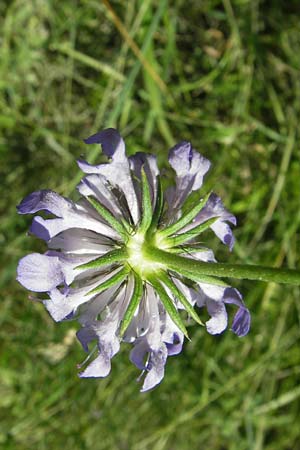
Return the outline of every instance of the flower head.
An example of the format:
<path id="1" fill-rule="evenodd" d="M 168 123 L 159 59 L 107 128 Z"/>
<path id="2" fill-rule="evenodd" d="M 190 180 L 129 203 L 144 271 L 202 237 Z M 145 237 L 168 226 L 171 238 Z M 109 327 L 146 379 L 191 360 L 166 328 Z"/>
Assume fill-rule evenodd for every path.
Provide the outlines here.
<path id="1" fill-rule="evenodd" d="M 48 297 L 43 303 L 55 321 L 78 319 L 81 327 L 76 335 L 87 353 L 92 340 L 96 342 L 96 356 L 80 373 L 80 377 L 106 377 L 111 369 L 111 359 L 119 351 L 121 340 L 133 344 L 129 359 L 142 371 L 144 378 L 142 392 L 151 389 L 163 379 L 167 357 L 181 352 L 184 339 L 187 335 L 182 309 L 198 323 L 202 323 L 194 307 L 206 308 L 210 317 L 206 324 L 207 331 L 212 334 L 222 333 L 227 326 L 226 304 L 232 303 L 238 307 L 231 330 L 239 336 L 244 336 L 249 331 L 250 315 L 238 291 L 208 275 L 196 276 L 190 271 L 172 264 L 172 258 L 184 257 L 190 260 L 214 263 L 215 259 L 212 251 L 198 243 L 198 235 L 209 228 L 232 250 L 234 239 L 230 225 L 236 223 L 235 217 L 226 210 L 220 198 L 211 192 L 189 207 L 185 207 L 189 194 L 201 188 L 204 176 L 209 169 L 210 162 L 193 149 L 190 143 L 182 142 L 169 151 L 169 161 L 176 174 L 174 186 L 162 192 L 159 170 L 154 155 L 138 153 L 128 158 L 125 153 L 125 143 L 116 130 L 108 129 L 89 137 L 85 142 L 89 144 L 99 143 L 109 162 L 95 166 L 81 160 L 77 163 L 85 175 L 78 186 L 80 200 L 76 203 L 50 190 L 41 190 L 28 195 L 18 206 L 19 214 L 32 214 L 43 210 L 47 215 L 34 217 L 30 232 L 47 242 L 49 250 L 44 254 L 30 254 L 21 259 L 18 266 L 18 281 L 30 291 L 47 293 Z"/>

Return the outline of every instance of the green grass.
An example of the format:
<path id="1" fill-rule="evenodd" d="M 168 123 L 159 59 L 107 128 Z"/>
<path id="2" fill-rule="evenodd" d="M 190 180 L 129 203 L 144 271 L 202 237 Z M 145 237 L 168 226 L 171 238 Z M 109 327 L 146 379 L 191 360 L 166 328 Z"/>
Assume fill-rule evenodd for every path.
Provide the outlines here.
<path id="1" fill-rule="evenodd" d="M 0 4 L 0 98 L 1 244 L 0 363 L 0 445 L 5 449 L 68 450 L 87 449 L 170 450 L 205 449 L 214 450 L 298 450 L 300 446 L 299 416 L 300 412 L 299 288 L 251 282 L 236 282 L 252 312 L 253 325 L 249 336 L 239 339 L 229 331 L 218 337 L 210 336 L 198 325 L 188 329 L 192 342 L 187 342 L 181 355 L 169 358 L 163 383 L 153 392 L 141 394 L 135 380 L 139 373 L 128 360 L 129 346 L 124 345 L 120 354 L 114 358 L 112 372 L 106 380 L 79 380 L 75 365 L 85 357 L 74 336 L 77 325 L 73 323 L 54 324 L 41 304 L 27 300 L 27 292 L 15 282 L 15 268 L 19 258 L 32 251 L 44 251 L 44 244 L 25 235 L 31 218 L 16 215 L 15 205 L 29 192 L 42 188 L 51 188 L 65 195 L 73 194 L 80 175 L 74 160 L 82 154 L 92 161 L 100 160 L 98 146 L 86 147 L 81 140 L 106 126 L 116 126 L 125 138 L 129 154 L 139 150 L 156 152 L 161 167 L 165 168 L 165 183 L 170 182 L 171 173 L 167 167 L 167 149 L 184 138 L 214 163 L 205 185 L 205 192 L 214 189 L 238 218 L 237 243 L 231 255 L 208 233 L 207 238 L 221 262 L 300 267 L 300 155 L 299 146 L 300 84 L 300 9 L 298 1 L 218 0 L 153 0 L 111 1 L 111 6 L 123 26 L 118 28 L 105 4 L 98 1 L 11 0 Z"/>

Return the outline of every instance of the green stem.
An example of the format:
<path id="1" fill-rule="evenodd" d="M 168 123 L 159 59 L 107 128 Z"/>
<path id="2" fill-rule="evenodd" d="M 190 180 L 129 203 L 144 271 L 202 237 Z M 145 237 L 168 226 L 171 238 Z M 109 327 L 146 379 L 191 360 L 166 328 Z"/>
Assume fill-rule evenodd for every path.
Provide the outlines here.
<path id="1" fill-rule="evenodd" d="M 256 280 L 267 282 L 285 283 L 295 285 L 300 285 L 300 271 L 291 269 L 273 268 L 255 265 L 237 265 L 222 263 L 213 263 L 198 261 L 167 252 L 154 247 L 147 247 L 145 250 L 146 256 L 151 260 L 164 264 L 175 271 L 179 273 L 183 270 L 194 275 L 206 275 L 218 277 L 226 277 L 230 278 Z"/>

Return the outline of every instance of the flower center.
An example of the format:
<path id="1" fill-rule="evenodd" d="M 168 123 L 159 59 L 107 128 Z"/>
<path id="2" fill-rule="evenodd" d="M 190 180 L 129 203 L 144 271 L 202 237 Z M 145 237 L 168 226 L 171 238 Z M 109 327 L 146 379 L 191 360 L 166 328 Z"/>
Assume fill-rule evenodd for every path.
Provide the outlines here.
<path id="1" fill-rule="evenodd" d="M 147 244 L 144 233 L 138 232 L 131 237 L 127 243 L 127 248 L 129 257 L 128 262 L 134 271 L 139 274 L 141 278 L 146 279 L 150 275 L 154 273 L 158 270 L 163 268 L 165 266 L 162 264 L 148 259 L 145 255 L 145 247 Z"/>

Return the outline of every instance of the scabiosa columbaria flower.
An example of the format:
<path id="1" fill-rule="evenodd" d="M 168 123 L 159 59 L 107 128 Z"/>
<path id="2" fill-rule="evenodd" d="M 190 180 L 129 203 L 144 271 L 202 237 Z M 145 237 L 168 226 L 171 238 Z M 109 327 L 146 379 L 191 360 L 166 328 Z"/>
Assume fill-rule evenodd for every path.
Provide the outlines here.
<path id="1" fill-rule="evenodd" d="M 111 369 L 111 359 L 119 350 L 121 341 L 133 344 L 129 359 L 141 370 L 144 377 L 142 392 L 151 389 L 163 380 L 167 357 L 181 352 L 184 339 L 187 335 L 182 309 L 198 323 L 202 323 L 194 307 L 206 308 L 210 317 L 205 325 L 210 334 L 220 334 L 227 326 L 226 304 L 235 304 L 238 308 L 231 329 L 239 336 L 247 335 L 250 324 L 250 315 L 238 291 L 215 278 L 205 274 L 196 276 L 188 269 L 171 262 L 178 257 L 191 261 L 215 262 L 214 253 L 198 242 L 198 235 L 209 228 L 231 249 L 235 241 L 229 224 L 235 225 L 235 217 L 226 210 L 220 198 L 213 193 L 208 193 L 191 207 L 185 207 L 189 194 L 201 188 L 204 176 L 209 169 L 210 162 L 193 149 L 189 142 L 182 142 L 170 150 L 169 162 L 176 175 L 176 183 L 163 194 L 155 156 L 139 152 L 128 158 L 125 153 L 125 143 L 116 130 L 108 129 L 89 137 L 85 142 L 89 144 L 99 143 L 110 162 L 98 165 L 92 165 L 82 160 L 78 161 L 79 168 L 86 174 L 77 187 L 81 197 L 77 204 L 50 190 L 37 191 L 25 198 L 18 207 L 19 214 L 30 214 L 43 210 L 47 215 L 34 217 L 30 230 L 36 236 L 46 241 L 49 249 L 45 254 L 31 254 L 20 260 L 18 267 L 18 281 L 28 290 L 47 293 L 48 297 L 43 303 L 55 321 L 77 319 L 82 326 L 77 335 L 85 351 L 89 352 L 90 342 L 95 341 L 96 345 L 84 365 L 80 377 L 106 377 Z"/>

